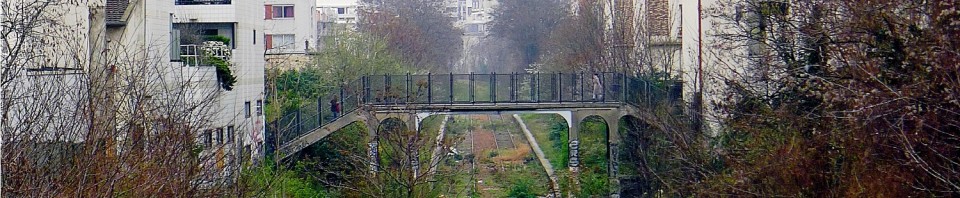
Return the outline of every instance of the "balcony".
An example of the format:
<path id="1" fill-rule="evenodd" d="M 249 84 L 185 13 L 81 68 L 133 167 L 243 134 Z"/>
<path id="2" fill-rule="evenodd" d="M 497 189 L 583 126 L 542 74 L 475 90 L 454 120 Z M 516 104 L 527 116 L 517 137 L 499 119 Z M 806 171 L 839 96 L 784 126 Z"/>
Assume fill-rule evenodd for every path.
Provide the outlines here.
<path id="1" fill-rule="evenodd" d="M 232 0 L 176 0 L 174 5 L 223 5 L 232 4 Z"/>
<path id="2" fill-rule="evenodd" d="M 198 67 L 203 66 L 216 66 L 214 62 L 229 62 L 232 50 L 221 42 L 211 41 L 207 41 L 200 45 L 189 44 L 185 45 L 180 45 L 179 53 L 180 59 L 184 66 Z"/>

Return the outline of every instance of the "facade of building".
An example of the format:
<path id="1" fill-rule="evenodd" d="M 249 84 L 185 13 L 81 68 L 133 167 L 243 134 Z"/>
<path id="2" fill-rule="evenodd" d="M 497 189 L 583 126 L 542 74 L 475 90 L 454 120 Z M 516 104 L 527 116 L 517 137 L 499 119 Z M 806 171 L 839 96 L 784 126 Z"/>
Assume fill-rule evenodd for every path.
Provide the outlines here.
<path id="1" fill-rule="evenodd" d="M 492 13 L 499 2 L 495 0 L 446 0 L 445 2 L 444 12 L 455 21 L 454 26 L 464 29 L 464 34 L 469 35 L 476 35 L 483 36 L 487 34 L 489 28 L 489 24 L 493 19 Z"/>
<path id="2" fill-rule="evenodd" d="M 165 4 L 174 4 L 173 8 L 165 18 L 172 23 L 171 33 L 178 36 L 173 37 L 181 47 L 179 52 L 181 59 L 173 64 L 181 63 L 182 69 L 202 74 L 190 79 L 202 82 L 218 78 L 213 67 L 202 65 L 192 65 L 184 59 L 194 54 L 189 48 L 197 43 L 187 38 L 198 34 L 203 37 L 220 36 L 229 38 L 229 59 L 236 82 L 232 90 L 223 92 L 218 98 L 217 113 L 209 129 L 200 135 L 201 142 L 216 149 L 208 151 L 212 154 L 229 156 L 238 155 L 261 156 L 264 139 L 264 117 L 263 113 L 264 101 L 264 46 L 267 42 L 262 39 L 266 31 L 263 22 L 262 14 L 250 14 L 265 12 L 261 4 L 233 2 L 229 0 L 212 1 L 208 0 L 178 0 L 174 2 L 161 1 L 150 3 Z M 226 143 L 231 133 L 236 133 L 238 145 L 228 148 L 219 147 L 214 145 Z M 207 86 L 210 92 L 220 88 L 214 83 Z M 157 23 L 146 27 L 163 28 L 167 25 Z M 152 19 L 161 19 L 160 16 L 146 18 L 148 25 Z M 222 167 L 223 162 L 217 161 L 217 166 Z M 165 14 L 154 9 L 153 13 Z"/>
<path id="3" fill-rule="evenodd" d="M 265 2 L 264 6 L 265 10 L 264 21 L 265 34 L 264 36 L 266 55 L 285 54 L 304 54 L 308 51 L 313 48 L 316 43 L 316 36 L 315 25 L 316 17 L 314 13 L 315 7 L 315 1 L 311 0 L 273 0 Z"/>
<path id="4" fill-rule="evenodd" d="M 102 117 L 112 119 L 91 121 L 113 122 L 112 126 L 125 126 L 145 119 L 160 122 L 174 116 L 181 116 L 191 123 L 191 131 L 199 131 L 194 142 L 203 148 L 200 158 L 205 170 L 221 177 L 233 174 L 237 164 L 262 159 L 264 142 L 264 38 L 263 14 L 248 14 L 264 12 L 262 4 L 241 3 L 228 0 L 165 0 L 143 1 L 115 0 L 91 0 L 72 4 L 58 5 L 50 11 L 58 22 L 39 28 L 70 27 L 70 33 L 51 31 L 50 38 L 60 42 L 36 49 L 35 55 L 63 61 L 46 66 L 28 65 L 18 72 L 18 90 L 35 91 L 45 84 L 55 82 L 77 87 L 66 87 L 31 94 L 41 96 L 25 100 L 43 100 L 56 102 L 10 107 L 27 109 L 47 106 L 60 108 L 44 113 L 68 116 L 61 120 L 95 119 Z M 67 129 L 79 131 L 78 137 L 58 138 L 51 137 L 49 141 L 88 141 L 91 136 L 75 128 L 101 127 L 87 122 L 72 122 L 81 124 L 74 126 L 58 126 L 54 123 L 38 124 L 54 135 L 62 134 Z M 120 134 L 109 137 L 93 137 L 113 145 L 122 145 L 126 142 L 135 142 L 138 134 Z M 28 126 L 31 114 L 15 114 L 7 126 Z M 220 74 L 225 70 L 230 72 L 235 79 L 231 87 Z M 166 130 L 154 124 L 141 126 L 147 130 Z M 152 118 L 137 114 L 141 111 L 153 111 Z M 82 90 L 108 91 L 100 96 Z M 65 99 L 46 99 L 46 95 L 59 96 Z M 17 97 L 15 93 L 4 93 L 4 97 Z M 182 115 L 172 115 L 161 112 L 185 113 Z M 103 128 L 107 131 L 118 129 Z M 173 108 L 166 111 L 158 109 Z"/>
<path id="5" fill-rule="evenodd" d="M 356 24 L 358 21 L 360 4 L 358 0 L 316 0 L 316 10 L 318 11 L 318 15 L 323 16 L 321 21 L 331 21 L 338 24 Z"/>
<path id="6" fill-rule="evenodd" d="M 291 69 L 297 69 L 307 64 L 310 60 L 308 53 L 315 50 L 318 44 L 316 28 L 317 20 L 315 13 L 316 8 L 314 0 L 271 0 L 264 3 L 264 13 L 263 17 L 264 25 L 264 33 L 263 37 L 264 45 L 264 52 L 267 63 L 266 68 L 276 68 L 284 70 Z"/>

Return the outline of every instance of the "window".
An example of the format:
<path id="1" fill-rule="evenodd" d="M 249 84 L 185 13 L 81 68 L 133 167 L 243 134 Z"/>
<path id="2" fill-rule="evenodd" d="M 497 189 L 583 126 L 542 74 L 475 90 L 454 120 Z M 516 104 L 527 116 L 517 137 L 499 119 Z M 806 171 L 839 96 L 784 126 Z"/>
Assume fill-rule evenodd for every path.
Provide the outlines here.
<path id="1" fill-rule="evenodd" d="M 279 48 L 282 49 L 287 48 L 291 48 L 293 45 L 295 41 L 295 35 L 291 34 L 279 34 L 275 35 L 268 35 L 266 38 L 268 39 L 267 44 L 267 48 L 270 49 L 275 49 Z"/>
<path id="2" fill-rule="evenodd" d="M 346 8 L 337 8 L 337 14 L 346 14 L 347 12 Z"/>
<path id="3" fill-rule="evenodd" d="M 202 144 L 202 146 L 209 147 L 212 145 L 212 130 L 205 130 L 201 136 Z"/>
<path id="4" fill-rule="evenodd" d="M 248 100 L 244 105 L 244 110 L 245 118 L 250 118 L 251 116 L 251 104 Z"/>
<path id="5" fill-rule="evenodd" d="M 283 19 L 294 18 L 294 6 L 292 5 L 273 5 L 272 8 L 272 18 L 275 19 L 279 19 L 277 18 Z"/>
<path id="6" fill-rule="evenodd" d="M 223 128 L 219 128 L 217 129 L 216 130 L 216 135 L 215 137 L 217 144 L 223 144 L 224 142 L 224 130 Z"/>
<path id="7" fill-rule="evenodd" d="M 227 127 L 227 137 L 226 142 L 229 143 L 233 143 L 235 138 L 235 126 L 232 125 Z"/>
<path id="8" fill-rule="evenodd" d="M 219 34 L 219 31 L 216 29 L 204 29 L 200 31 L 200 34 L 204 36 L 215 36 Z"/>
<path id="9" fill-rule="evenodd" d="M 257 116 L 262 116 L 263 114 L 263 107 L 262 100 L 257 100 L 256 103 L 256 110 Z"/>

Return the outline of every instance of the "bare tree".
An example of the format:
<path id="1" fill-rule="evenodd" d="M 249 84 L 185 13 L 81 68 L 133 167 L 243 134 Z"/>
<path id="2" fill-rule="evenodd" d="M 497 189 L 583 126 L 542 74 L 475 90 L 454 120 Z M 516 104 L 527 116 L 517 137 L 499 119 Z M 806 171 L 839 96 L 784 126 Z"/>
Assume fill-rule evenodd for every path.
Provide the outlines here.
<path id="1" fill-rule="evenodd" d="M 818 1 L 722 1 L 713 13 L 717 20 L 715 52 L 720 61 L 713 79 L 727 86 L 723 98 L 716 99 L 724 127 L 722 134 L 724 158 L 731 173 L 716 177 L 734 179 L 724 188 L 726 193 L 766 196 L 787 195 L 837 196 L 871 196 L 882 195 L 903 196 L 946 195 L 960 193 L 957 142 L 960 105 L 956 102 L 957 72 L 957 23 L 956 2 L 891 1 L 879 2 Z"/>
<path id="2" fill-rule="evenodd" d="M 361 12 L 361 20 L 358 25 L 361 32 L 383 38 L 387 41 L 387 45 L 391 51 L 401 57 L 403 61 L 417 69 L 439 73 L 450 71 L 459 59 L 463 49 L 461 36 L 463 31 L 453 26 L 453 20 L 449 17 L 442 13 L 443 0 L 402 0 L 396 1 L 364 0 L 365 7 Z"/>
<path id="3" fill-rule="evenodd" d="M 234 144 L 205 144 L 197 141 L 217 110 L 216 101 L 220 89 L 216 82 L 190 80 L 194 78 L 210 79 L 215 77 L 180 71 L 180 66 L 169 62 L 167 41 L 145 41 L 139 45 L 122 42 L 106 42 L 103 20 L 84 20 L 103 12 L 103 5 L 93 2 L 16 0 L 3 2 L 2 34 L 4 51 L 2 72 L 3 190 L 6 195 L 88 197 L 157 195 L 166 196 L 208 196 L 230 192 L 223 189 L 230 181 L 224 166 L 233 160 L 214 147 L 226 147 Z"/>

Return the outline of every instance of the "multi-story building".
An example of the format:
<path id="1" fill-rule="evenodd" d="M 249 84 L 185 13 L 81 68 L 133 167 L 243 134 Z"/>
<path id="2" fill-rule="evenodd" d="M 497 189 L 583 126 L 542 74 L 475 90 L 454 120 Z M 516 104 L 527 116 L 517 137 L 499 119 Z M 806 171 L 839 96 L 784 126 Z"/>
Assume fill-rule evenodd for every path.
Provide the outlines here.
<path id="1" fill-rule="evenodd" d="M 267 62 L 267 68 L 294 69 L 299 68 L 309 62 L 309 58 L 308 53 L 316 48 L 317 44 L 316 27 L 317 16 L 314 14 L 316 9 L 315 0 L 269 0 L 264 3 L 264 13 L 263 17 L 264 25 L 264 45 L 265 55 Z"/>
<path id="2" fill-rule="evenodd" d="M 262 158 L 264 135 L 264 72 L 263 39 L 264 29 L 262 15 L 263 9 L 262 4 L 242 3 L 225 0 L 162 0 L 140 1 L 118 0 L 89 0 L 55 5 L 49 12 L 59 14 L 44 16 L 55 22 L 36 29 L 49 29 L 49 37 L 60 42 L 47 44 L 32 51 L 33 55 L 61 61 L 53 64 L 27 60 L 22 72 L 17 70 L 18 83 L 13 83 L 23 92 L 37 91 L 44 84 L 54 82 L 73 86 L 48 90 L 36 93 L 4 93 L 4 97 L 16 98 L 18 94 L 45 96 L 25 99 L 57 101 L 49 103 L 35 103 L 41 106 L 10 106 L 11 109 L 33 109 L 71 104 L 45 113 L 65 115 L 58 123 L 66 123 L 72 120 L 105 119 L 79 122 L 71 127 L 39 124 L 54 136 L 66 130 L 77 130 L 77 137 L 60 138 L 49 141 L 88 141 L 92 132 L 119 130 L 113 127 L 137 125 L 138 130 L 168 130 L 157 124 L 177 115 L 190 122 L 188 131 L 197 131 L 195 142 L 204 149 L 201 153 L 204 169 L 222 175 L 231 173 L 236 164 Z M 103 137 L 92 137 L 116 146 L 119 153 L 123 142 L 135 142 L 139 133 L 107 134 Z M 28 114 L 14 114 L 10 122 L 3 124 L 25 126 L 32 123 Z M 27 43 L 41 44 L 45 39 L 31 39 Z M 148 117 L 138 114 L 149 110 L 155 112 Z M 183 108 L 178 110 L 156 111 L 164 108 Z M 179 112 L 185 114 L 171 115 L 162 112 Z M 114 122 L 99 127 L 97 122 Z M 228 76 L 235 77 L 235 82 L 227 82 Z M 90 130 L 75 129 L 94 127 Z M 60 99 L 44 99 L 49 96 Z"/>
<path id="3" fill-rule="evenodd" d="M 325 21 L 332 21 L 338 24 L 357 24 L 360 10 L 359 4 L 358 0 L 316 0 L 316 3 L 318 14 L 324 16 Z"/>
<path id="4" fill-rule="evenodd" d="M 261 156 L 264 139 L 264 117 L 263 113 L 264 99 L 264 68 L 265 62 L 263 54 L 264 46 L 270 42 L 265 39 L 266 29 L 262 18 L 264 10 L 261 4 L 236 2 L 229 0 L 176 0 L 175 2 L 153 1 L 149 4 L 175 4 L 170 12 L 165 13 L 155 10 L 149 13 L 168 16 L 147 17 L 147 27 L 163 28 L 167 25 L 158 23 L 154 24 L 149 20 L 165 19 L 172 24 L 170 31 L 180 46 L 180 59 L 172 62 L 181 64 L 184 70 L 190 70 L 200 72 L 212 72 L 201 76 L 201 80 L 216 79 L 215 68 L 200 64 L 193 64 L 185 59 L 198 54 L 192 49 L 197 44 L 194 36 L 208 38 L 215 36 L 226 37 L 232 73 L 237 78 L 232 90 L 224 91 L 217 99 L 216 119 L 212 120 L 211 129 L 200 135 L 202 143 L 208 145 L 223 144 L 234 132 L 238 136 L 236 140 L 241 143 L 236 149 L 228 149 L 209 151 L 219 155 L 223 153 L 232 153 L 231 150 L 244 153 L 251 152 L 250 156 Z M 221 166 L 221 162 L 216 163 Z"/>
<path id="5" fill-rule="evenodd" d="M 470 35 L 486 35 L 488 28 L 488 23 L 493 20 L 492 13 L 499 2 L 495 0 L 445 0 L 444 12 L 455 21 L 454 25 L 457 27 L 463 28 L 465 34 Z"/>

